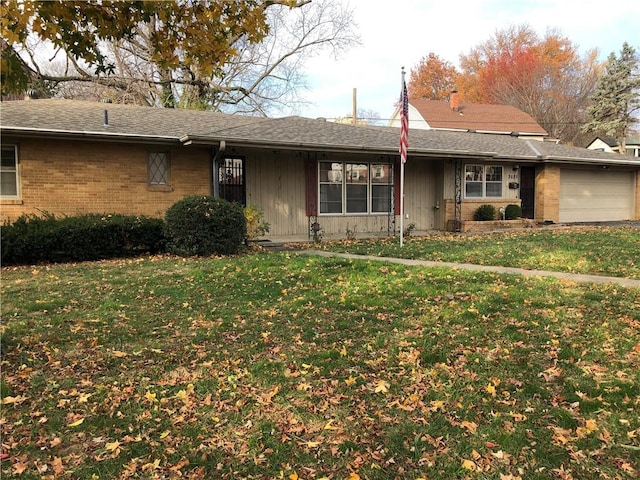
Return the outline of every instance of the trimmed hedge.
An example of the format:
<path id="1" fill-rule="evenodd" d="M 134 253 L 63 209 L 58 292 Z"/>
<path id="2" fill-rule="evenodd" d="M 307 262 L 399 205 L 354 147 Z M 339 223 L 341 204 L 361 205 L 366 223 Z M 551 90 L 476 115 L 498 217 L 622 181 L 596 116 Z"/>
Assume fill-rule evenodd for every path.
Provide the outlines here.
<path id="1" fill-rule="evenodd" d="M 506 206 L 505 211 L 505 219 L 508 220 L 514 220 L 522 217 L 522 210 L 520 206 L 516 204 L 510 204 Z"/>
<path id="2" fill-rule="evenodd" d="M 14 222 L 3 224 L 1 233 L 2 238 L 1 261 L 3 265 L 34 264 L 45 262 L 68 262 L 89 261 L 161 252 L 164 247 L 163 220 L 156 218 L 129 216 L 114 214 L 94 214 L 57 218 L 52 214 L 46 212 L 41 215 L 23 215 Z"/>
<path id="3" fill-rule="evenodd" d="M 474 220 L 479 221 L 488 221 L 495 220 L 496 216 L 496 210 L 495 206 L 488 204 L 484 204 L 477 208 L 474 214 Z"/>
<path id="4" fill-rule="evenodd" d="M 237 203 L 232 203 L 222 199 L 209 196 L 188 196 L 177 202 L 167 210 L 165 218 L 165 233 L 167 240 L 167 247 L 169 252 L 183 256 L 222 254 L 223 255 L 237 253 L 244 244 L 247 233 L 247 225 L 242 206 Z"/>

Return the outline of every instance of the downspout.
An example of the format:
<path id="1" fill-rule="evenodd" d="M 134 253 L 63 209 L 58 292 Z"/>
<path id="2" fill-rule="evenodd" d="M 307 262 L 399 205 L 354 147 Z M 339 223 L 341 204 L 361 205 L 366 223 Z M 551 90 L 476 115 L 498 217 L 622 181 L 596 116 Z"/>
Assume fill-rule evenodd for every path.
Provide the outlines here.
<path id="1" fill-rule="evenodd" d="M 226 148 L 226 144 L 225 140 L 220 140 L 219 147 L 215 152 L 212 159 L 212 178 L 211 189 L 213 197 L 218 198 L 219 196 L 219 186 L 218 169 L 218 165 L 221 155 L 225 152 Z"/>

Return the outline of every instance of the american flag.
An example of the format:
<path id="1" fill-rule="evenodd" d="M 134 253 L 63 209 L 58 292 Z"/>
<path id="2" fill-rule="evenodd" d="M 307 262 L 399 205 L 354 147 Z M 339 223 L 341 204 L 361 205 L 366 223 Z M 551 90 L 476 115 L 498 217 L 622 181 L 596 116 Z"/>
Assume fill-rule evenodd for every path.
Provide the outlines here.
<path id="1" fill-rule="evenodd" d="M 403 77 L 400 101 L 401 110 L 400 112 L 401 128 L 400 141 L 400 145 L 399 149 L 402 163 L 406 163 L 407 159 L 408 139 L 408 131 L 409 125 L 408 110 L 409 104 L 406 84 Z"/>

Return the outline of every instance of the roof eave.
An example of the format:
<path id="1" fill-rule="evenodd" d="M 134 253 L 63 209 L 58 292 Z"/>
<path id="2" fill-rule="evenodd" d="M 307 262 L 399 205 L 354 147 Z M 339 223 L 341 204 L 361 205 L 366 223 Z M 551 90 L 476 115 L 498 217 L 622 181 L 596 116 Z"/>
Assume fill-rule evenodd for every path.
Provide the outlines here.
<path id="1" fill-rule="evenodd" d="M 261 149 L 309 150 L 326 152 L 343 153 L 358 153 L 363 152 L 375 154 L 392 155 L 400 155 L 396 148 L 391 149 L 383 147 L 372 147 L 364 145 L 332 145 L 312 143 L 296 142 L 272 142 L 249 141 L 244 139 L 222 138 L 215 138 L 208 136 L 202 136 L 184 135 L 180 139 L 183 145 L 217 145 L 223 140 L 227 146 L 246 147 L 251 147 Z M 498 157 L 497 152 L 474 152 L 466 150 L 455 150 L 423 149 L 409 148 L 408 152 L 408 156 L 415 157 L 441 157 L 494 158 Z"/>
<path id="2" fill-rule="evenodd" d="M 9 127 L 1 126 L 0 131 L 1 136 L 8 136 L 36 138 L 50 138 L 75 140 L 79 139 L 88 140 L 95 140 L 111 142 L 144 143 L 178 144 L 180 140 L 176 137 L 157 136 L 133 134 L 128 134 L 117 132 L 74 131 L 70 131 L 53 129 L 44 129 L 20 127 Z"/>

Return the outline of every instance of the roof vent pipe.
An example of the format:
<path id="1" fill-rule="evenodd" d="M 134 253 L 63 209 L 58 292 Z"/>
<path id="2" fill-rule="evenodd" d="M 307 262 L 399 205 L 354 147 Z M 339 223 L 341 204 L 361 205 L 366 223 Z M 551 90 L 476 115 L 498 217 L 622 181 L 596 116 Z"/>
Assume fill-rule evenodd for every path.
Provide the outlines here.
<path id="1" fill-rule="evenodd" d="M 103 126 L 107 127 L 111 126 L 109 124 L 108 115 L 108 111 L 106 108 L 104 111 L 104 124 Z"/>

